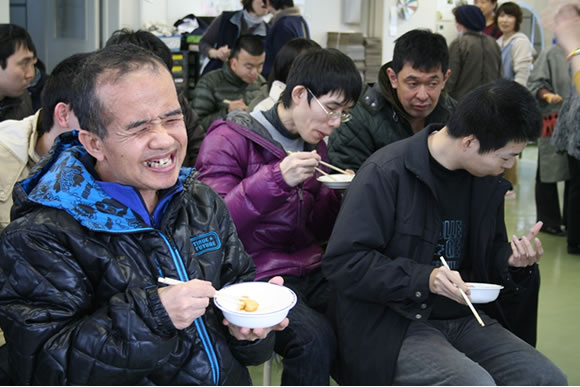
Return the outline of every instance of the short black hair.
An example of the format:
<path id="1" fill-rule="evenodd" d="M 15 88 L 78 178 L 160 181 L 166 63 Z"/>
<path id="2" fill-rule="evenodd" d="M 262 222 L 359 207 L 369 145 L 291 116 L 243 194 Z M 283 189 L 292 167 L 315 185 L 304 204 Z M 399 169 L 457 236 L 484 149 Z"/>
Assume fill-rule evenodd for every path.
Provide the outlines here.
<path id="1" fill-rule="evenodd" d="M 134 31 L 126 28 L 123 28 L 112 33 L 111 37 L 107 40 L 106 45 L 107 46 L 115 44 L 127 43 L 131 43 L 151 51 L 162 59 L 169 69 L 171 70 L 173 66 L 173 60 L 171 51 L 167 45 L 158 37 L 149 31 L 139 30 Z"/>
<path id="2" fill-rule="evenodd" d="M 270 0 L 270 5 L 276 10 L 284 9 L 285 8 L 294 7 L 294 3 L 293 0 Z"/>
<path id="3" fill-rule="evenodd" d="M 22 47 L 32 52 L 36 58 L 37 55 L 35 46 L 28 32 L 22 27 L 15 24 L 7 23 L 9 24 L 0 24 L 0 65 L 2 69 L 6 69 L 8 58 L 14 54 L 17 50 L 17 49 Z"/>
<path id="4" fill-rule="evenodd" d="M 540 134 L 543 122 L 541 113 L 535 97 L 523 86 L 516 82 L 507 80 L 499 80 L 479 87 L 471 91 L 462 98 L 451 115 L 447 123 L 448 131 L 451 136 L 456 138 L 474 135 L 480 143 L 479 153 L 486 153 L 502 148 L 510 141 L 519 142 L 526 142 L 537 139 Z"/>
<path id="5" fill-rule="evenodd" d="M 274 61 L 271 73 L 269 74 L 268 81 L 269 87 L 276 80 L 286 83 L 286 82 L 290 68 L 295 58 L 302 53 L 315 49 L 320 49 L 321 47 L 318 43 L 313 40 L 305 38 L 295 38 L 290 40 L 285 44 L 281 48 L 277 54 Z"/>
<path id="6" fill-rule="evenodd" d="M 242 5 L 243 9 L 244 9 L 249 12 L 255 12 L 255 10 L 253 8 L 253 0 L 241 0 Z M 263 0 L 264 5 L 268 4 L 265 2 L 268 0 Z"/>
<path id="7" fill-rule="evenodd" d="M 107 134 L 107 127 L 112 119 L 108 116 L 104 105 L 104 101 L 100 101 L 96 93 L 97 84 L 116 83 L 125 75 L 146 68 L 156 72 L 168 70 L 165 63 L 156 55 L 148 50 L 130 43 L 107 46 L 87 58 L 79 73 L 73 81 L 73 92 L 75 96 L 72 102 L 73 110 L 79 121 L 81 128 L 97 134 L 101 138 L 105 138 Z"/>
<path id="8" fill-rule="evenodd" d="M 414 29 L 400 36 L 395 42 L 392 64 L 392 68 L 397 75 L 407 62 L 415 69 L 426 72 L 436 70 L 440 67 L 444 75 L 447 71 L 449 62 L 449 53 L 447 44 L 445 38 L 440 34 L 432 32 L 426 29 Z"/>
<path id="9" fill-rule="evenodd" d="M 520 26 L 523 20 L 523 14 L 521 9 L 519 5 L 513 2 L 505 2 L 500 5 L 495 12 L 495 24 L 497 25 L 499 15 L 502 13 L 512 16 L 516 18 L 514 30 L 519 32 Z"/>
<path id="10" fill-rule="evenodd" d="M 256 35 L 246 34 L 242 34 L 236 41 L 232 50 L 230 54 L 230 59 L 237 58 L 239 54 L 242 49 L 252 56 L 258 56 L 262 55 L 265 51 L 264 41 L 263 43 L 262 37 Z"/>
<path id="11" fill-rule="evenodd" d="M 331 49 L 317 49 L 311 50 L 300 55 L 293 61 L 287 78 L 286 87 L 279 98 L 285 108 L 289 108 L 292 103 L 292 90 L 297 86 L 303 86 L 309 89 L 312 93 L 307 93 L 309 104 L 312 99 L 312 94 L 318 98 L 319 97 L 334 92 L 343 93 L 346 103 L 356 103 L 360 95 L 362 88 L 362 78 L 352 59 L 337 49 L 329 48 Z"/>
<path id="12" fill-rule="evenodd" d="M 38 130 L 38 137 L 51 130 L 54 124 L 54 111 L 57 104 L 61 102 L 71 104 L 75 97 L 71 83 L 77 73 L 78 74 L 84 62 L 92 53 L 79 53 L 66 58 L 56 65 L 50 74 L 45 84 L 41 95 L 42 113 L 42 126 Z"/>

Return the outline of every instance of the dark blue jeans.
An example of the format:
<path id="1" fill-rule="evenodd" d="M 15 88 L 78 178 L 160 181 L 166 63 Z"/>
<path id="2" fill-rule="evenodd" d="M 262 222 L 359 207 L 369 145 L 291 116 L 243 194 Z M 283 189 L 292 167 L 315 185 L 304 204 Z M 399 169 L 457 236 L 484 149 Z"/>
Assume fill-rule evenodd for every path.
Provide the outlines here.
<path id="1" fill-rule="evenodd" d="M 275 352 L 283 357 L 282 385 L 328 385 L 331 366 L 336 354 L 336 337 L 331 325 L 324 315 L 328 303 L 329 291 L 328 284 L 322 275 L 321 271 L 317 270 L 304 277 L 298 277 L 284 276 L 284 285 L 293 290 L 298 296 L 298 301 L 295 307 L 291 309 L 288 316 L 290 323 L 284 331 L 276 332 Z"/>
<path id="2" fill-rule="evenodd" d="M 413 321 L 410 325 L 400 351 L 394 381 L 394 385 L 567 385 L 567 377 L 557 366 L 537 350 L 502 327 L 499 323 L 483 313 L 479 312 L 486 326 L 481 328 L 473 316 L 450 320 L 432 320 L 424 322 Z"/>

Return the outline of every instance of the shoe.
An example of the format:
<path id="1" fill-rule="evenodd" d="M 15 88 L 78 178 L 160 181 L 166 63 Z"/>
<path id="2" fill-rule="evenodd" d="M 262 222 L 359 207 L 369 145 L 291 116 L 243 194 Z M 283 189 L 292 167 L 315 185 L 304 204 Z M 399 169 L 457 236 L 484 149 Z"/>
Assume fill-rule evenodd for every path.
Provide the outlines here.
<path id="1" fill-rule="evenodd" d="M 540 232 L 542 232 L 556 236 L 558 236 L 562 237 L 567 235 L 566 231 L 562 230 L 560 227 L 544 226 L 540 229 Z"/>
<path id="2" fill-rule="evenodd" d="M 580 255 L 580 244 L 568 244 L 567 246 L 567 250 L 568 254 Z"/>
<path id="3" fill-rule="evenodd" d="M 517 198 L 516 197 L 516 193 L 515 190 L 509 190 L 505 193 L 504 198 L 508 200 Z"/>

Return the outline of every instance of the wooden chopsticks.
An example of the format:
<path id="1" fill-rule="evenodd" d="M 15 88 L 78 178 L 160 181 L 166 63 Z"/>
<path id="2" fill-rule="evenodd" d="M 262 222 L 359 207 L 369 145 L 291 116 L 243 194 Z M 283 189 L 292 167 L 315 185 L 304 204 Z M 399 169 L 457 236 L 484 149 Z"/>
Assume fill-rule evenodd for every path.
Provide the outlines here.
<path id="1" fill-rule="evenodd" d="M 469 298 L 461 288 L 458 288 L 466 303 L 469 307 L 479 323 L 483 328 L 485 325 L 478 313 L 471 302 Z M 443 265 L 449 270 L 451 270 L 443 256 L 440 256 L 440 259 Z"/>

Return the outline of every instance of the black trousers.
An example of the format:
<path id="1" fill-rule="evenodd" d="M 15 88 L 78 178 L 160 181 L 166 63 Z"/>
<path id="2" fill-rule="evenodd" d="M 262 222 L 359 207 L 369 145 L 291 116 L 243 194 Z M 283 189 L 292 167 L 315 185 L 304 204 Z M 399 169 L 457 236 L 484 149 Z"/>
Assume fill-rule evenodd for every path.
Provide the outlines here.
<path id="1" fill-rule="evenodd" d="M 568 155 L 569 162 L 570 178 L 568 182 L 569 187 L 567 208 L 565 213 L 567 224 L 566 224 L 568 233 L 567 240 L 569 245 L 576 246 L 580 246 L 580 160 Z"/>
<path id="2" fill-rule="evenodd" d="M 545 227 L 559 228 L 562 225 L 567 226 L 567 218 L 561 214 L 559 202 L 559 197 L 557 187 L 557 183 L 544 183 L 540 181 L 539 170 L 539 166 L 538 166 L 536 175 L 535 190 L 536 212 L 536 221 L 543 221 Z M 566 181 L 564 192 L 563 214 L 566 214 L 568 203 L 569 185 Z"/>

